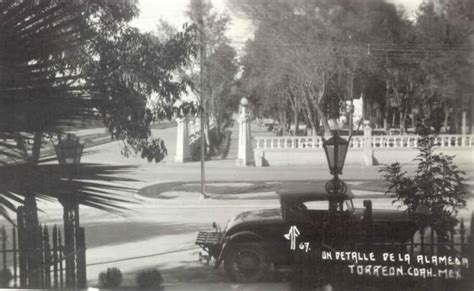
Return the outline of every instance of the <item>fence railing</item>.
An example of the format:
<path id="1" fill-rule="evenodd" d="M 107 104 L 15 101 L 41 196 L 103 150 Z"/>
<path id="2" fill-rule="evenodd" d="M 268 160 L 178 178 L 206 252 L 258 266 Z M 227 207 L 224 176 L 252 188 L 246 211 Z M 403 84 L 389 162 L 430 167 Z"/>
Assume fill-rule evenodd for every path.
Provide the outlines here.
<path id="1" fill-rule="evenodd" d="M 371 137 L 371 143 L 373 147 L 378 148 L 414 148 L 418 146 L 419 136 L 415 135 L 401 135 L 397 136 L 375 136 Z M 474 147 L 474 135 L 440 135 L 436 137 L 436 145 L 440 147 Z"/>
<path id="2" fill-rule="evenodd" d="M 13 227 L 10 232 L 6 230 L 5 226 L 2 226 L 0 234 L 1 250 L 2 281 L 0 280 L 3 285 L 0 288 L 13 287 L 18 287 L 22 288 L 31 287 L 29 283 L 29 277 L 34 273 L 39 274 L 41 288 L 60 288 L 65 287 L 65 265 L 64 261 L 65 257 L 64 251 L 64 247 L 61 233 L 57 226 L 53 227 L 51 235 L 47 226 L 41 227 L 41 248 L 33 250 L 28 248 L 28 242 L 25 237 L 18 233 L 16 227 Z M 28 269 L 27 259 L 31 254 L 38 258 L 41 267 L 35 270 Z"/>
<path id="3" fill-rule="evenodd" d="M 323 149 L 323 139 L 319 136 L 303 136 L 299 137 L 289 136 L 284 136 L 282 137 L 254 137 L 254 145 L 256 149 Z M 373 136 L 368 138 L 364 136 L 353 136 L 350 145 L 351 148 L 364 148 L 366 139 L 370 139 L 370 145 L 374 148 L 417 148 L 419 136 L 415 135 L 387 135 L 385 136 Z M 436 145 L 440 147 L 452 147 L 456 148 L 467 147 L 474 147 L 474 135 L 441 135 L 436 138 Z M 348 136 L 342 136 L 347 140 Z"/>
<path id="4" fill-rule="evenodd" d="M 38 227 L 36 239 L 38 243 L 34 245 L 32 235 L 27 233 L 24 221 L 24 212 L 23 207 L 19 207 L 17 211 L 17 224 L 6 227 L 2 226 L 0 230 L 0 288 L 16 287 L 17 288 L 40 288 L 44 289 L 55 288 L 74 288 L 85 286 L 86 282 L 85 269 L 86 264 L 85 257 L 85 244 L 84 229 L 80 228 L 75 239 L 75 247 L 68 249 L 59 227 L 54 225 L 51 229 L 44 225 Z"/>
<path id="5" fill-rule="evenodd" d="M 287 149 L 287 148 L 291 149 L 312 148 L 322 148 L 322 144 L 323 140 L 319 136 L 297 137 L 293 137 L 290 136 L 286 137 L 254 137 L 255 147 L 258 149 Z"/>

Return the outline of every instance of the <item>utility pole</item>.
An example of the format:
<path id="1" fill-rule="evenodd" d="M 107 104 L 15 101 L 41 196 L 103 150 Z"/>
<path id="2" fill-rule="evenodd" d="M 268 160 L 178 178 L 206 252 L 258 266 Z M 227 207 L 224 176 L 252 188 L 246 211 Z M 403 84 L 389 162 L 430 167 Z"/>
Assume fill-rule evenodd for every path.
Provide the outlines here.
<path id="1" fill-rule="evenodd" d="M 204 59 L 206 56 L 205 31 L 204 25 L 203 14 L 203 0 L 199 0 L 199 19 L 200 41 L 200 120 L 201 158 L 201 189 L 200 198 L 207 198 L 205 191 L 205 157 L 206 153 L 205 134 L 205 127 L 204 120 L 205 116 L 205 112 L 204 77 Z"/>

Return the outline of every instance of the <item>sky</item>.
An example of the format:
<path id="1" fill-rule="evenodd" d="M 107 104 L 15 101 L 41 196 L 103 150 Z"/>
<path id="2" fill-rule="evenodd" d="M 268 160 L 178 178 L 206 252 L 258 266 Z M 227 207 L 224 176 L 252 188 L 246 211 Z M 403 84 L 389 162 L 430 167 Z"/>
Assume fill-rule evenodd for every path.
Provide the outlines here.
<path id="1" fill-rule="evenodd" d="M 185 13 L 188 8 L 190 0 L 139 0 L 140 16 L 132 22 L 134 25 L 145 31 L 154 31 L 160 18 L 165 20 L 179 27 L 186 21 Z M 227 6 L 227 0 L 206 0 L 212 2 L 213 6 L 220 11 L 228 13 L 233 19 L 230 29 L 230 35 L 238 36 L 237 32 L 244 33 L 247 25 L 243 19 L 237 17 Z M 422 1 L 423 0 L 388 0 L 388 1 L 404 7 L 409 14 L 412 14 L 417 8 Z"/>
<path id="2" fill-rule="evenodd" d="M 139 0 L 140 16 L 131 23 L 133 25 L 139 28 L 143 31 L 154 31 L 159 20 L 159 19 L 163 19 L 179 28 L 187 21 L 186 14 L 190 1 L 191 0 Z M 251 25 L 243 19 L 237 17 L 227 6 L 227 0 L 202 0 L 205 1 L 210 1 L 215 9 L 220 12 L 224 12 L 231 16 L 231 22 L 229 26 L 228 36 L 234 41 L 243 42 L 247 40 L 251 36 L 252 32 Z"/>
<path id="3" fill-rule="evenodd" d="M 187 21 L 186 16 L 186 12 L 188 8 L 190 0 L 139 0 L 140 16 L 133 21 L 132 25 L 137 27 L 144 32 L 150 32 L 155 31 L 160 18 L 179 28 Z M 240 17 L 231 11 L 227 6 L 227 0 L 202 0 L 212 2 L 213 7 L 218 11 L 227 13 L 231 17 L 231 21 L 227 35 L 235 44 L 238 51 L 242 48 L 245 41 L 252 37 L 253 32 L 252 27 L 248 21 Z M 404 7 L 409 16 L 413 15 L 422 0 L 388 0 L 388 1 Z"/>

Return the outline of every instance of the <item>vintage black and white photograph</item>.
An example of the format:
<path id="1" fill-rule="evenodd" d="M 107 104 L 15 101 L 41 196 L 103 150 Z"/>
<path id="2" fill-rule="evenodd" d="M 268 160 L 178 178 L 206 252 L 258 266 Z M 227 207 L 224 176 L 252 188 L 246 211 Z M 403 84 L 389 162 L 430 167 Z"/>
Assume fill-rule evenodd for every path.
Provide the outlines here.
<path id="1" fill-rule="evenodd" d="M 429 291 L 474 290 L 474 2 L 470 0 L 0 0 L 0 289 L 223 291 Z"/>

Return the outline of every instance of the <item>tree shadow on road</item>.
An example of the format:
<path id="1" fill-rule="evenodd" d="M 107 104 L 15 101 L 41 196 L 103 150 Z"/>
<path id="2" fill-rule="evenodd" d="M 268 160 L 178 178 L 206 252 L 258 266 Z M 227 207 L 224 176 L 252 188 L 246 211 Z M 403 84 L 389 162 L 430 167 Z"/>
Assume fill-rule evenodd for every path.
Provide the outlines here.
<path id="1" fill-rule="evenodd" d="M 103 223 L 88 223 L 84 224 L 86 233 L 86 243 L 88 248 L 106 246 L 145 240 L 152 237 L 192 233 L 196 233 L 196 229 L 202 229 L 209 228 L 209 224 L 166 223 L 146 222 L 105 222 Z"/>

